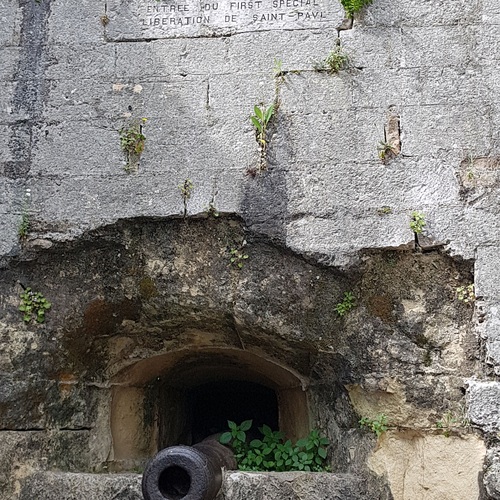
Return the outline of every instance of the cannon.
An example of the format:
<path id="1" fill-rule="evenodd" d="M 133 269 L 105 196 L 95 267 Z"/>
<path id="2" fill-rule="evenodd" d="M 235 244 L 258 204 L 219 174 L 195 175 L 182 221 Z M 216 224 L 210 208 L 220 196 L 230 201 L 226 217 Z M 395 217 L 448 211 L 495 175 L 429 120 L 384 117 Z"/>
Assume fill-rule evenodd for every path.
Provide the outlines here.
<path id="1" fill-rule="evenodd" d="M 223 469 L 233 470 L 238 467 L 233 453 L 230 449 L 219 443 L 216 437 L 209 437 L 193 446 L 174 446 L 163 449 L 146 465 L 142 480 L 142 492 L 145 500 L 214 500 L 222 484 L 223 474 Z"/>

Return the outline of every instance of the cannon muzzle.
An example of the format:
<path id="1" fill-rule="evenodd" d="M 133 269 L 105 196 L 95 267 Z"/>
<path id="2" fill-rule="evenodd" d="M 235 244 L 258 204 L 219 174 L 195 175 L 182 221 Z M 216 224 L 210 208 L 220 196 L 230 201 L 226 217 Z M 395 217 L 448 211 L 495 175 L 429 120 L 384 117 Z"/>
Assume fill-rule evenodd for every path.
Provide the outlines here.
<path id="1" fill-rule="evenodd" d="M 231 470 L 237 468 L 236 460 L 232 451 L 218 442 L 215 438 L 210 437 L 193 446 L 175 446 L 163 449 L 148 463 L 144 472 L 142 482 L 142 491 L 145 500 L 214 500 L 222 484 L 223 475 L 223 468 Z"/>

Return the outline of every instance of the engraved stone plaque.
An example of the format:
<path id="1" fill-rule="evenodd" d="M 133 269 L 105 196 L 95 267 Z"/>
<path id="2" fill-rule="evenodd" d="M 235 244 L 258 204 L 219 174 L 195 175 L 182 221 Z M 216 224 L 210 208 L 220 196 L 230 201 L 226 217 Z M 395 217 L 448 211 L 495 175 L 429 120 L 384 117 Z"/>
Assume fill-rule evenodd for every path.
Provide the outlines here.
<path id="1" fill-rule="evenodd" d="M 136 40 L 187 37 L 219 36 L 254 31 L 315 29 L 324 27 L 335 28 L 344 17 L 344 11 L 337 0 L 130 0 L 109 0 L 107 13 L 110 21 L 106 28 L 108 38 L 112 40 Z"/>

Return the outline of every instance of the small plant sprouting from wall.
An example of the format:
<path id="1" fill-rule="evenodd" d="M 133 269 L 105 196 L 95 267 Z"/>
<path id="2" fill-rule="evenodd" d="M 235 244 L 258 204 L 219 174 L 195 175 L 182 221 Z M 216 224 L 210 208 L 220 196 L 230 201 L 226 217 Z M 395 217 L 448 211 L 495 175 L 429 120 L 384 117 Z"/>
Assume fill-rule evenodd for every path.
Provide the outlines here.
<path id="1" fill-rule="evenodd" d="M 331 75 L 336 74 L 343 70 L 349 69 L 351 65 L 351 59 L 348 53 L 342 48 L 339 37 L 334 48 L 323 61 L 314 64 L 314 70 L 321 72 L 326 72 Z"/>
<path id="2" fill-rule="evenodd" d="M 388 430 L 388 420 L 386 415 L 382 413 L 383 414 L 379 414 L 374 418 L 364 417 L 359 420 L 360 427 L 366 428 L 375 433 L 379 437 Z"/>
<path id="3" fill-rule="evenodd" d="M 28 286 L 20 295 L 21 301 L 19 309 L 23 314 L 23 321 L 26 323 L 30 323 L 33 319 L 38 323 L 43 323 L 45 320 L 45 314 L 51 307 L 51 303 L 47 301 L 43 295 L 39 292 L 35 292 Z"/>
<path id="4" fill-rule="evenodd" d="M 122 151 L 126 154 L 126 159 L 125 172 L 130 173 L 137 170 L 141 154 L 144 152 L 146 138 L 143 132 L 143 127 L 147 121 L 147 118 L 142 118 L 141 120 L 132 122 L 121 128 L 119 132 L 120 136 L 120 143 Z"/>
<path id="5" fill-rule="evenodd" d="M 244 262 L 249 258 L 248 254 L 244 253 L 242 249 L 238 248 L 232 248 L 229 250 L 230 260 L 230 265 L 231 265 L 241 270 L 244 266 Z"/>
<path id="6" fill-rule="evenodd" d="M 269 107 L 263 106 L 254 106 L 254 113 L 250 118 L 256 132 L 256 136 L 260 152 L 260 161 L 257 169 L 249 170 L 249 174 L 254 176 L 258 173 L 262 173 L 263 171 L 267 170 L 268 166 L 267 152 L 269 139 L 268 132 L 268 125 L 274 114 L 275 110 L 275 105 L 273 102 Z"/>
<path id="7" fill-rule="evenodd" d="M 220 437 L 220 443 L 232 446 L 240 470 L 251 471 L 296 471 L 319 472 L 330 470 L 327 460 L 327 448 L 329 440 L 321 435 L 317 430 L 312 430 L 306 438 L 298 440 L 294 445 L 290 440 L 285 440 L 284 432 L 274 431 L 266 424 L 258 429 L 262 435 L 262 439 L 257 439 L 247 442 L 247 432 L 252 428 L 252 420 L 247 420 L 238 425 L 232 421 L 228 421 L 229 431 L 224 433 Z"/>
<path id="8" fill-rule="evenodd" d="M 390 106 L 388 112 L 388 118 L 386 123 L 384 126 L 384 140 L 379 142 L 378 147 L 377 145 L 378 156 L 381 162 L 385 165 L 401 154 L 402 143 L 401 140 L 401 130 L 400 126 L 401 122 L 399 113 L 394 106 Z"/>
<path id="9" fill-rule="evenodd" d="M 421 212 L 417 211 L 413 211 L 411 215 L 410 221 L 409 225 L 411 230 L 413 231 L 415 235 L 421 234 L 423 232 L 426 225 L 425 214 Z"/>
<path id="10" fill-rule="evenodd" d="M 348 292 L 344 292 L 342 301 L 336 304 L 334 308 L 336 312 L 340 317 L 344 317 L 349 311 L 355 307 L 355 298 L 352 292 L 346 291 Z"/>
<path id="11" fill-rule="evenodd" d="M 456 288 L 457 299 L 461 302 L 466 303 L 474 303 L 476 299 L 475 292 L 474 284 L 470 283 L 472 284 L 461 286 Z"/>
<path id="12" fill-rule="evenodd" d="M 25 240 L 29 233 L 30 227 L 30 223 L 29 208 L 31 197 L 31 189 L 26 189 L 21 216 L 21 221 L 18 228 L 18 235 L 21 240 Z"/>
<path id="13" fill-rule="evenodd" d="M 377 148 L 379 158 L 384 165 L 388 163 L 391 159 L 398 155 L 397 154 L 393 146 L 387 142 L 385 141 L 380 141 L 380 142 Z"/>
<path id="14" fill-rule="evenodd" d="M 214 200 L 212 199 L 209 203 L 208 208 L 207 206 L 206 211 L 207 215 L 212 217 L 217 218 L 221 215 L 220 214 L 216 208 Z"/>
<path id="15" fill-rule="evenodd" d="M 447 411 L 442 417 L 441 419 L 436 421 L 436 428 L 441 431 L 445 437 L 449 437 L 454 431 L 457 432 L 461 430 L 470 427 L 470 421 L 465 415 L 459 416 L 451 411 Z"/>
<path id="16" fill-rule="evenodd" d="M 277 85 L 278 83 L 280 85 L 284 83 L 285 72 L 283 70 L 283 64 L 281 59 L 274 58 L 273 73 L 273 77 L 278 80 L 277 81 Z"/>
<path id="17" fill-rule="evenodd" d="M 353 19 L 355 14 L 359 12 L 365 7 L 372 4 L 373 0 L 340 0 L 342 5 L 344 8 L 346 15 L 347 19 Z"/>
<path id="18" fill-rule="evenodd" d="M 383 206 L 377 209 L 377 211 L 378 215 L 383 216 L 392 214 L 393 212 L 392 208 L 388 206 Z"/>
<path id="19" fill-rule="evenodd" d="M 187 215 L 187 203 L 191 196 L 194 189 L 194 185 L 191 179 L 187 178 L 188 179 L 185 179 L 183 183 L 179 184 L 178 188 L 179 188 L 183 202 L 184 208 L 184 217 L 188 216 Z"/>
<path id="20" fill-rule="evenodd" d="M 285 76 L 288 72 L 283 70 L 283 65 L 282 60 L 275 58 L 273 68 L 273 77 L 275 84 L 275 95 L 272 105 L 266 106 L 263 104 L 254 106 L 254 113 L 250 118 L 256 133 L 256 138 L 259 145 L 260 157 L 259 163 L 257 167 L 251 167 L 247 169 L 247 175 L 254 177 L 268 169 L 268 147 L 271 137 L 269 130 L 270 122 L 275 118 L 280 106 L 280 94 L 281 88 L 285 81 Z"/>

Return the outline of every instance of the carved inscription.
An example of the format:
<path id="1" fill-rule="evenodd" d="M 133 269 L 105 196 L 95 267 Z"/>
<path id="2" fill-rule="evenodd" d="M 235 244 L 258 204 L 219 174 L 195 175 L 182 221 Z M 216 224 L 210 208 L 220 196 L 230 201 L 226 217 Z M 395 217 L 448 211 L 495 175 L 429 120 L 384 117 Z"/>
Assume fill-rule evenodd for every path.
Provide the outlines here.
<path id="1" fill-rule="evenodd" d="M 140 19 L 143 26 L 150 27 L 150 26 L 171 28 L 186 26 L 192 24 L 213 24 L 217 26 L 232 25 L 237 25 L 241 22 L 247 23 L 250 17 L 251 22 L 256 23 L 290 22 L 294 23 L 302 21 L 321 21 L 326 19 L 326 12 L 322 8 L 319 0 L 264 0 L 203 2 L 194 6 L 187 3 L 162 3 L 156 0 L 149 0 L 153 3 L 146 6 L 144 15 Z"/>
<path id="2" fill-rule="evenodd" d="M 108 28 L 108 34 L 115 39 L 160 38 L 195 36 L 214 36 L 242 32 L 287 29 L 303 29 L 327 27 L 335 27 L 344 14 L 339 3 L 332 0 L 133 0 L 126 2 L 119 0 L 109 0 L 108 10 L 111 14 L 111 21 Z M 113 22 L 120 21 L 121 25 Z"/>

